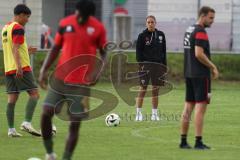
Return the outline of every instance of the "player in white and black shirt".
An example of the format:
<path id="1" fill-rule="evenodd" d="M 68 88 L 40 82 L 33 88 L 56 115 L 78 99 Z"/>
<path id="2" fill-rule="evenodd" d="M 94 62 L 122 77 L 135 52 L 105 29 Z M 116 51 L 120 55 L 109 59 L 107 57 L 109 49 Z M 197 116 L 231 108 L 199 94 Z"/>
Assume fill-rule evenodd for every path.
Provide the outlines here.
<path id="1" fill-rule="evenodd" d="M 211 148 L 204 144 L 202 140 L 202 135 L 204 115 L 206 110 L 207 104 L 209 104 L 210 96 L 210 84 L 211 72 L 213 79 L 217 78 L 219 74 L 217 69 L 215 65 L 211 62 L 210 57 L 210 47 L 207 33 L 205 30 L 206 27 L 210 27 L 214 20 L 215 14 L 215 10 L 209 7 L 205 6 L 200 9 L 199 13 L 199 17 L 197 23 L 191 26 L 186 30 L 184 38 L 184 73 L 186 84 L 186 96 L 184 109 L 182 114 L 181 131 L 181 139 L 180 148 L 188 149 L 191 148 L 187 141 L 187 136 L 189 125 L 190 120 L 193 109 L 195 108 L 195 120 L 194 118 L 195 126 L 195 132 L 196 140 L 194 148 L 197 149 L 209 149 Z"/>

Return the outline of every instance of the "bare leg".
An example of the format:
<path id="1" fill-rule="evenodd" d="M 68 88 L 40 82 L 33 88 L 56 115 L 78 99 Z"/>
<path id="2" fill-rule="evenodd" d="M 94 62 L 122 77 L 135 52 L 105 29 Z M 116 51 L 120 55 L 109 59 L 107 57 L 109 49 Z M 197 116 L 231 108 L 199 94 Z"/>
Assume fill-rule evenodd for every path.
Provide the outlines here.
<path id="1" fill-rule="evenodd" d="M 204 117 L 207 107 L 206 108 L 207 104 L 205 103 L 198 103 L 197 105 L 196 103 L 195 114 L 195 136 L 198 137 L 202 136 L 203 128 L 204 121 Z"/>
<path id="2" fill-rule="evenodd" d="M 135 121 L 141 121 L 143 120 L 143 116 L 141 112 L 142 107 L 145 94 L 146 94 L 147 86 L 141 86 L 140 89 L 138 96 L 136 100 L 136 116 Z"/>
<path id="3" fill-rule="evenodd" d="M 63 159 L 67 159 L 65 160 L 71 159 L 73 152 L 77 144 L 79 135 L 80 121 L 77 122 L 77 121 L 73 122 L 70 122 L 69 130 L 69 134 L 67 138 L 65 149 L 64 156 L 63 154 Z"/>
<path id="4" fill-rule="evenodd" d="M 152 89 L 152 105 L 153 109 L 157 109 L 158 105 L 158 100 L 159 90 L 159 86 L 153 86 Z"/>
<path id="5" fill-rule="evenodd" d="M 187 142 L 187 136 L 189 128 L 190 121 L 191 119 L 191 115 L 194 108 L 194 103 L 185 102 L 184 110 L 183 110 L 181 122 L 181 142 L 179 146 L 180 148 L 185 149 L 189 149 L 191 148 Z"/>
<path id="6" fill-rule="evenodd" d="M 8 95 L 8 103 L 16 103 L 18 99 L 19 95 L 19 93 L 11 93 L 9 94 Z"/>
<path id="7" fill-rule="evenodd" d="M 52 154 L 53 153 L 53 149 L 52 132 L 52 120 L 54 113 L 54 107 L 48 106 L 43 106 L 43 110 L 41 118 L 41 128 L 43 140 L 45 148 L 48 154 Z"/>
<path id="8" fill-rule="evenodd" d="M 182 113 L 181 126 L 181 135 L 186 135 L 188 134 L 189 126 L 191 118 L 191 115 L 194 108 L 194 104 L 193 103 L 185 102 L 185 104 L 184 109 Z"/>
<path id="9" fill-rule="evenodd" d="M 202 141 L 203 128 L 204 122 L 204 116 L 207 109 L 207 104 L 205 103 L 198 103 L 197 105 L 196 103 L 195 116 L 195 134 L 196 138 L 195 145 L 195 149 L 210 149 L 210 147 L 204 144 Z"/>
<path id="10" fill-rule="evenodd" d="M 37 89 L 32 89 L 34 90 L 29 90 L 28 93 L 31 99 L 32 98 L 39 99 L 40 97 L 40 96 Z"/>
<path id="11" fill-rule="evenodd" d="M 144 96 L 145 96 L 147 90 L 147 86 L 143 86 L 145 87 L 141 86 L 140 89 L 139 93 L 137 98 L 136 107 L 141 108 L 142 108 Z"/>

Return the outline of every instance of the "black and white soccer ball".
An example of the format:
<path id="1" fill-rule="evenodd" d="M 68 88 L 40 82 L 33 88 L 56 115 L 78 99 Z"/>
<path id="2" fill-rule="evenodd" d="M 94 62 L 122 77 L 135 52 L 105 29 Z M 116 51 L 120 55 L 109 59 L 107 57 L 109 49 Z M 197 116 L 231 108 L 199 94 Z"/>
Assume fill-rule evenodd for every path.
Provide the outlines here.
<path id="1" fill-rule="evenodd" d="M 105 122 L 108 127 L 112 127 L 115 126 L 115 127 L 119 125 L 120 125 L 120 123 L 121 119 L 120 119 L 119 115 L 115 114 L 116 113 L 112 113 L 106 116 L 108 117 L 105 118 Z"/>

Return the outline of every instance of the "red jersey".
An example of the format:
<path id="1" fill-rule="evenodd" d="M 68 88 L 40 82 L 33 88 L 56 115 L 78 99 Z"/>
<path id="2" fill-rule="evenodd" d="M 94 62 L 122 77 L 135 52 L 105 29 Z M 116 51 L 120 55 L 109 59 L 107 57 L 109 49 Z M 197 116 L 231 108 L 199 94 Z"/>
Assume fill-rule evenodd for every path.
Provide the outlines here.
<path id="1" fill-rule="evenodd" d="M 106 43 L 106 33 L 104 25 L 99 21 L 95 18 L 91 16 L 84 25 L 80 25 L 77 21 L 77 15 L 71 15 L 61 20 L 59 25 L 59 29 L 55 37 L 55 45 L 62 46 L 62 51 L 58 61 L 57 67 L 57 71 L 55 75 L 62 80 L 67 83 L 74 84 L 87 84 L 85 77 L 86 72 L 90 72 L 94 68 L 96 56 L 96 52 L 97 48 L 103 48 Z"/>

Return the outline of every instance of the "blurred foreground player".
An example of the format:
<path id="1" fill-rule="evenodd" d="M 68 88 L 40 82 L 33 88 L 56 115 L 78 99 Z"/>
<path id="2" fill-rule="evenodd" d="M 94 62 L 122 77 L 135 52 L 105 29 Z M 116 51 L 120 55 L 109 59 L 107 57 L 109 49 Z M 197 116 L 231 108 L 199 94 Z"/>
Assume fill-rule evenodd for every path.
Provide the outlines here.
<path id="1" fill-rule="evenodd" d="M 74 70 L 66 77 L 62 77 L 62 75 L 67 69 L 73 65 L 76 65 L 75 59 L 82 56 L 79 60 L 79 65 L 83 63 L 82 60 L 85 56 L 96 58 L 96 49 L 99 48 L 101 60 L 104 63 L 106 55 L 104 48 L 106 41 L 106 34 L 104 25 L 92 16 L 95 12 L 95 4 L 89 0 L 80 0 L 76 6 L 76 13 L 60 20 L 59 29 L 55 38 L 55 44 L 45 60 L 40 72 L 39 80 L 41 88 L 46 88 L 45 81 L 47 77 L 47 71 L 58 55 L 61 49 L 62 49 L 54 75 L 55 80 L 61 83 L 68 84 L 70 89 L 75 85 L 88 86 L 94 84 L 95 82 L 96 75 L 89 74 L 95 63 L 91 60 L 83 62 L 88 66 L 88 71 L 84 70 L 84 67 Z M 71 99 L 75 102 L 70 106 L 80 112 L 84 112 L 84 108 L 88 108 L 88 98 L 90 90 L 86 89 L 84 95 L 78 96 L 64 94 L 64 90 L 60 93 L 50 88 L 49 90 L 43 106 L 43 111 L 41 119 L 41 126 L 44 145 L 47 153 L 46 156 L 46 160 L 56 160 L 56 155 L 53 150 L 52 131 L 52 119 L 54 114 L 55 108 L 62 99 Z M 78 139 L 81 120 L 72 118 L 69 127 L 69 133 L 66 142 L 65 149 L 62 160 L 70 160 L 73 154 L 74 149 L 76 146 Z"/>

